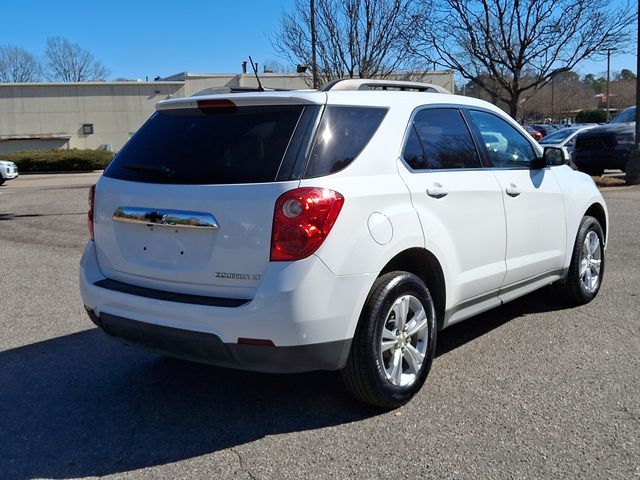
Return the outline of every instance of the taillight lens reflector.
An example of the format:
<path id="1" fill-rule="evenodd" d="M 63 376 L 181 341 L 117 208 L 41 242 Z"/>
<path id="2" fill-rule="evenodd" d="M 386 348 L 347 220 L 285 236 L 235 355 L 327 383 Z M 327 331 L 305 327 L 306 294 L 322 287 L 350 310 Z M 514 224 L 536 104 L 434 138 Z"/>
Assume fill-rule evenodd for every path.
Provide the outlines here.
<path id="1" fill-rule="evenodd" d="M 337 219 L 344 202 L 344 197 L 339 193 L 328 189 L 313 187 L 304 187 L 289 191 L 280 196 L 276 202 L 272 232 L 271 251 L 271 261 L 289 261 L 302 259 L 311 255 L 320 247 L 331 230 Z"/>
<path id="2" fill-rule="evenodd" d="M 91 240 L 95 240 L 94 235 L 94 211 L 95 193 L 95 189 L 96 185 L 95 184 L 90 187 L 89 191 L 88 200 L 88 205 L 89 207 L 87 217 L 87 225 L 90 237 Z"/>

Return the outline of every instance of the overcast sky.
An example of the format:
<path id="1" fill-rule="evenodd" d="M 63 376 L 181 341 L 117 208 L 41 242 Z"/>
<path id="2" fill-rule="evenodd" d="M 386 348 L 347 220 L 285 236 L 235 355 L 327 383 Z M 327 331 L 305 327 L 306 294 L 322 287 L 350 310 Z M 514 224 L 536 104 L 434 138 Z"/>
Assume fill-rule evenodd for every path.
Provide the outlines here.
<path id="1" fill-rule="evenodd" d="M 10 44 L 22 47 L 37 55 L 43 54 L 47 37 L 62 36 L 88 50 L 111 71 L 110 79 L 121 78 L 140 79 L 171 75 L 182 71 L 227 73 L 240 72 L 242 61 L 250 56 L 261 65 L 268 60 L 286 61 L 278 57 L 271 45 L 270 38 L 278 29 L 281 14 L 291 8 L 294 0 L 208 0 L 158 1 L 138 0 L 79 1 L 51 0 L 4 0 L 0 13 L 0 45 Z M 631 44 L 627 48 L 632 54 L 614 54 L 612 58 L 612 71 L 618 71 L 624 68 L 636 71 L 635 45 Z M 606 72 L 606 60 L 597 63 L 588 62 L 578 67 L 581 74 Z"/>

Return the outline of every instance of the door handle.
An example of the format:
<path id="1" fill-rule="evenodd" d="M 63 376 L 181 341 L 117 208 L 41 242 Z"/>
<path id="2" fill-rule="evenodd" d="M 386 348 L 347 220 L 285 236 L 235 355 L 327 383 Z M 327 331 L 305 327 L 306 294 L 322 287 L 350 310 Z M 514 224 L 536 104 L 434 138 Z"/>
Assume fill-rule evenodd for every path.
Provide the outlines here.
<path id="1" fill-rule="evenodd" d="M 440 198 L 445 197 L 449 193 L 448 189 L 439 183 L 433 183 L 435 184 L 431 187 L 427 188 L 426 193 L 430 196 L 436 198 Z"/>
<path id="2" fill-rule="evenodd" d="M 522 192 L 522 191 L 516 184 L 512 183 L 511 184 L 507 186 L 505 190 L 506 190 L 507 195 L 512 196 L 510 197 L 515 197 L 519 196 Z"/>

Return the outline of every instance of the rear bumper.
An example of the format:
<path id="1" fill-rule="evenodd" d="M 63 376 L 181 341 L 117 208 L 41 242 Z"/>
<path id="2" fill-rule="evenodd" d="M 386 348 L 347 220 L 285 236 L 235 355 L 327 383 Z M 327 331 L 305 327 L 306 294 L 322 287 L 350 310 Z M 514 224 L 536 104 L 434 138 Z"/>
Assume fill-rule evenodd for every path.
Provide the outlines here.
<path id="1" fill-rule="evenodd" d="M 164 298 L 149 292 L 127 291 L 123 289 L 103 288 L 105 278 L 97 263 L 94 243 L 90 241 L 80 263 L 80 289 L 83 300 L 95 323 L 108 334 L 125 342 L 177 357 L 223 366 L 270 372 L 294 372 L 324 369 L 333 370 L 342 368 L 346 363 L 351 342 L 361 310 L 375 276 L 371 274 L 336 276 L 316 257 L 312 256 L 304 260 L 295 262 L 274 262 L 269 265 L 258 290 L 253 298 L 236 306 L 223 306 L 211 304 L 180 302 L 170 297 Z M 238 339 L 254 339 L 274 344 L 270 346 L 240 344 Z"/>
<path id="2" fill-rule="evenodd" d="M 89 309 L 88 314 L 92 321 L 108 335 L 121 342 L 157 353 L 196 362 L 234 368 L 272 373 L 291 373 L 315 370 L 333 370 L 341 368 L 346 361 L 351 342 L 346 340 L 317 344 L 286 347 L 225 343 L 215 334 L 191 331 L 156 325 L 107 314 L 97 315 Z"/>

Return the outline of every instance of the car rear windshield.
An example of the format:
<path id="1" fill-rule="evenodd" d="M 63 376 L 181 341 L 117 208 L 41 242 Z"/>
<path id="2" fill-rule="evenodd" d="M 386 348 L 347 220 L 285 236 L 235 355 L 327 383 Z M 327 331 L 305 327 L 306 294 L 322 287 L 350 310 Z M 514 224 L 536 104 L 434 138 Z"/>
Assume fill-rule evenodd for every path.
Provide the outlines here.
<path id="1" fill-rule="evenodd" d="M 274 182 L 286 151 L 304 107 L 299 105 L 279 105 L 275 106 L 252 106 L 211 109 L 167 110 L 156 112 L 140 129 L 116 156 L 105 172 L 105 176 L 118 179 L 149 183 L 182 184 L 229 184 Z"/>

